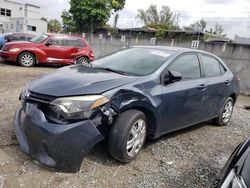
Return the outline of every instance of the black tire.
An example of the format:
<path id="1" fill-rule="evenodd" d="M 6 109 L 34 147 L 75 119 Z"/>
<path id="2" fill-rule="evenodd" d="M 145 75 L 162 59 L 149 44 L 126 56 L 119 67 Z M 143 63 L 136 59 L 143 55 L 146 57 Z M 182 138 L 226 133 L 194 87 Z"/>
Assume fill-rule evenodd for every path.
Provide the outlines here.
<path id="1" fill-rule="evenodd" d="M 218 117 L 213 120 L 216 125 L 222 126 L 226 126 L 229 121 L 230 121 L 233 111 L 234 104 L 234 100 L 230 97 L 228 97 L 223 106 Z M 232 109 L 231 108 L 230 114 L 228 111 L 229 117 L 225 119 L 223 116 L 226 112 L 226 108 L 230 108 L 227 106 L 231 105 Z"/>
<path id="2" fill-rule="evenodd" d="M 108 145 L 108 149 L 111 156 L 115 159 L 122 162 L 127 162 L 125 163 L 132 161 L 138 154 L 141 149 L 142 149 L 146 139 L 147 131 L 147 123 L 145 115 L 143 112 L 136 110 L 129 110 L 122 113 L 118 116 L 111 129 L 109 134 Z M 142 122 L 143 119 L 144 123 L 142 126 L 144 129 L 143 133 L 139 134 L 137 134 L 141 136 L 135 136 L 137 137 L 132 140 L 138 140 L 133 142 L 140 143 L 137 149 L 137 145 L 135 148 L 136 148 L 135 152 L 132 152 L 132 148 L 127 150 L 127 145 L 132 135 L 132 127 L 135 128 L 137 123 L 138 125 L 140 124 L 136 122 Z M 129 151 L 130 152 L 134 153 L 134 155 L 133 156 L 129 155 Z M 144 137 L 142 136 L 141 135 L 144 135 Z"/>
<path id="3" fill-rule="evenodd" d="M 76 62 L 76 64 L 84 65 L 88 65 L 90 62 L 90 60 L 86 57 L 79 57 Z"/>
<path id="4" fill-rule="evenodd" d="M 34 66 L 35 62 L 36 62 L 36 58 L 35 57 L 32 53 L 28 52 L 24 52 L 20 54 L 18 58 L 18 61 L 19 65 L 23 66 L 24 67 L 29 67 Z"/>

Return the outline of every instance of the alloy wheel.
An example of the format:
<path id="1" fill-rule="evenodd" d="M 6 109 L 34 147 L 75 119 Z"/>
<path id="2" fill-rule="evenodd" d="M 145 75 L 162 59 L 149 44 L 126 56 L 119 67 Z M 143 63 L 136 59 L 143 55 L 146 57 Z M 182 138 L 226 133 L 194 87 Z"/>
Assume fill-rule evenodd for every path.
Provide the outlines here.
<path id="1" fill-rule="evenodd" d="M 227 123 L 230 119 L 232 115 L 233 109 L 233 102 L 232 101 L 228 101 L 225 106 L 222 114 L 222 121 L 225 123 Z"/>
<path id="2" fill-rule="evenodd" d="M 76 62 L 76 64 L 84 65 L 85 63 L 85 65 L 88 64 L 89 64 L 89 60 L 84 57 L 79 58 Z"/>
<path id="3" fill-rule="evenodd" d="M 132 127 L 128 138 L 126 147 L 128 156 L 133 157 L 138 153 L 143 145 L 144 141 L 146 137 L 146 124 L 144 120 L 142 119 L 140 119 L 136 121 Z"/>
<path id="4" fill-rule="evenodd" d="M 34 59 L 32 55 L 28 54 L 24 54 L 21 58 L 21 63 L 26 66 L 29 66 L 33 64 L 34 63 Z"/>

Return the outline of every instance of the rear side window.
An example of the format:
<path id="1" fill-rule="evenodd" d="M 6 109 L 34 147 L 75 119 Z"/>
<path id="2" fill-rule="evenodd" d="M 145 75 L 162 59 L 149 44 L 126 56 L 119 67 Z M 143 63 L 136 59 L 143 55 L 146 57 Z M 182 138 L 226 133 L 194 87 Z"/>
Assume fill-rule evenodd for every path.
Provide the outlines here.
<path id="1" fill-rule="evenodd" d="M 65 38 L 64 41 L 64 46 L 68 46 L 79 47 L 85 47 L 85 46 L 82 40 L 78 39 L 70 38 Z"/>
<path id="2" fill-rule="evenodd" d="M 203 64 L 204 70 L 206 77 L 213 77 L 220 76 L 221 74 L 221 69 L 220 65 L 221 66 L 219 62 L 215 59 L 209 56 L 205 55 L 201 55 Z M 224 70 L 225 72 L 225 69 L 223 66 Z"/>
<path id="3" fill-rule="evenodd" d="M 189 54 L 182 56 L 177 59 L 170 67 L 169 69 L 170 71 L 174 71 L 179 73 L 182 75 L 183 79 L 196 79 L 201 77 L 200 65 L 199 62 L 198 58 L 196 54 Z"/>

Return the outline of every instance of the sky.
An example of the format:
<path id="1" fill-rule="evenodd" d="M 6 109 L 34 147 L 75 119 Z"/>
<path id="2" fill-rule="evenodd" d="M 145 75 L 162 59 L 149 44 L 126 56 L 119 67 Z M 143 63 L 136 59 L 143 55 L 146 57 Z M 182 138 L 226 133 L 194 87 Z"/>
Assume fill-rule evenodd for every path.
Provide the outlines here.
<path id="1" fill-rule="evenodd" d="M 233 39 L 235 34 L 245 37 L 250 37 L 250 0 L 183 0 L 126 0 L 125 6 L 123 10 L 118 12 L 119 16 L 118 27 L 122 28 L 131 27 L 138 27 L 142 26 L 140 22 L 135 19 L 138 9 L 142 9 L 146 10 L 151 4 L 157 5 L 158 10 L 164 5 L 169 6 L 174 13 L 179 14 L 179 22 L 180 26 L 186 26 L 194 22 L 203 18 L 208 24 L 206 28 L 214 28 L 215 23 L 221 24 L 227 36 Z M 47 17 L 49 19 L 55 18 L 61 20 L 61 13 L 63 9 L 69 9 L 69 5 L 68 0 L 52 0 L 48 1 L 34 0 L 14 0 L 22 3 L 28 3 L 37 5 L 41 7 L 41 16 Z M 113 24 L 113 16 L 110 17 L 109 24 Z"/>

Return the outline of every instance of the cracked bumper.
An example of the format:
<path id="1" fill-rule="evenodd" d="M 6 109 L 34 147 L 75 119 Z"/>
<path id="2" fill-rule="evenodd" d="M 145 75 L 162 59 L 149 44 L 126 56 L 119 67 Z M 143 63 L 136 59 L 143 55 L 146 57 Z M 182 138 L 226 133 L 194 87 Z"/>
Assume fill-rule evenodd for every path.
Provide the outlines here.
<path id="1" fill-rule="evenodd" d="M 16 136 L 20 145 L 22 151 L 26 153 L 36 160 L 47 166 L 53 167 L 61 171 L 68 172 L 76 172 L 80 169 L 82 161 L 84 157 L 91 148 L 100 141 L 104 139 L 102 135 L 90 120 L 64 125 L 51 123 L 47 121 L 42 111 L 39 110 L 35 105 L 31 105 L 31 107 L 29 115 L 25 114 L 25 113 L 21 107 L 16 111 L 14 124 Z"/>

